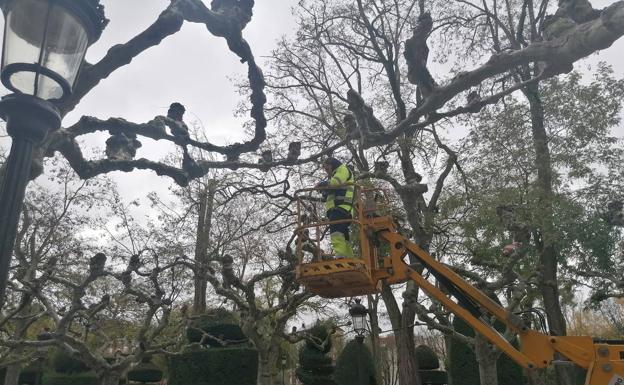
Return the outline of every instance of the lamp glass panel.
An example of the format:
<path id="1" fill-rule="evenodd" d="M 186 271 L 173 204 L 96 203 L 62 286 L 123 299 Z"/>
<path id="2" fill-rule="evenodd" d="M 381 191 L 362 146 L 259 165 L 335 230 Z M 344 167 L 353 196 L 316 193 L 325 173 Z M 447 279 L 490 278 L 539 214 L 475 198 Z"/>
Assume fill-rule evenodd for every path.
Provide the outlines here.
<path id="1" fill-rule="evenodd" d="M 357 316 L 353 316 L 353 327 L 356 332 L 359 331 L 365 331 L 367 328 L 366 316 L 362 316 L 356 315 Z"/>
<path id="2" fill-rule="evenodd" d="M 18 63 L 26 63 L 33 64 L 38 62 L 45 32 L 46 20 L 48 12 L 49 4 L 47 0 L 14 0 L 10 6 L 5 25 L 5 39 L 3 57 L 3 67 L 9 64 Z M 11 78 L 12 84 L 20 91 L 26 94 L 34 94 L 36 73 L 23 71 L 14 74 Z"/>
<path id="3" fill-rule="evenodd" d="M 88 35 L 85 28 L 79 19 L 59 5 L 54 5 L 51 10 L 48 24 L 47 35 L 44 47 L 41 65 L 62 76 L 69 84 L 72 88 L 82 62 L 88 45 Z M 62 90 L 59 84 L 50 78 L 41 75 L 37 95 L 44 99 L 50 99 L 62 97 Z"/>

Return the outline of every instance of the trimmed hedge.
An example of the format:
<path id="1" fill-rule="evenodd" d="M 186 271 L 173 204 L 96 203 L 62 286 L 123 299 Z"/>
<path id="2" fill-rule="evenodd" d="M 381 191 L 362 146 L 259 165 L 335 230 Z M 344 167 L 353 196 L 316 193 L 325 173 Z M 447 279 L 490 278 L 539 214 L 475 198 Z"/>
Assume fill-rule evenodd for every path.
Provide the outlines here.
<path id="1" fill-rule="evenodd" d="M 258 351 L 248 348 L 220 348 L 218 349 L 207 349 L 195 352 L 186 353 L 169 358 L 169 385 L 187 385 L 191 384 L 204 385 L 256 385 L 258 368 Z"/>
<path id="2" fill-rule="evenodd" d="M 156 365 L 150 362 L 142 362 L 132 369 L 127 373 L 127 379 L 131 381 L 142 383 L 149 383 L 158 382 L 162 380 L 163 376 L 163 371 Z"/>
<path id="3" fill-rule="evenodd" d="M 448 375 L 446 371 L 436 370 L 419 370 L 422 385 L 439 385 L 448 383 Z M 502 385 L 506 385 L 505 383 L 499 383 Z"/>
<path id="4" fill-rule="evenodd" d="M 418 363 L 420 370 L 435 370 L 440 368 L 440 363 L 437 354 L 429 346 L 425 345 L 420 345 L 415 348 L 415 353 Z"/>
<path id="5" fill-rule="evenodd" d="M 21 385 L 36 385 L 37 380 L 41 373 L 40 369 L 31 365 L 30 365 L 20 371 L 18 383 Z"/>
<path id="6" fill-rule="evenodd" d="M 415 350 L 415 354 L 418 362 L 419 368 L 418 372 L 423 385 L 443 385 L 448 383 L 448 375 L 446 371 L 439 370 L 440 364 L 437 354 L 433 350 L 433 349 L 426 345 L 418 345 Z"/>
<path id="7" fill-rule="evenodd" d="M 88 372 L 90 369 L 85 363 L 62 350 L 56 350 L 53 355 L 52 361 L 52 365 L 56 372 L 66 374 L 71 374 Z"/>
<path id="8" fill-rule="evenodd" d="M 372 355 L 367 346 L 362 342 L 355 340 L 351 340 L 345 346 L 337 360 L 335 374 L 335 382 L 339 385 L 377 385 L 377 380 L 375 376 L 375 363 Z"/>
<path id="9" fill-rule="evenodd" d="M 100 383 L 98 378 L 94 372 L 83 373 L 70 375 L 64 374 L 55 373 L 51 373 L 44 375 L 43 381 L 43 385 L 99 385 Z"/>
<path id="10" fill-rule="evenodd" d="M 192 322 L 191 327 L 187 328 L 186 335 L 189 342 L 194 343 L 200 342 L 203 335 L 201 331 L 222 340 L 226 341 L 225 345 L 219 341 L 214 339 L 208 338 L 204 341 L 203 345 L 214 347 L 218 347 L 241 344 L 247 342 L 247 338 L 240 327 L 234 314 L 226 309 L 219 308 L 211 310 Z"/>
<path id="11" fill-rule="evenodd" d="M 30 364 L 21 370 L 19 377 L 18 384 L 35 384 L 36 380 L 40 373 L 40 369 L 37 362 Z M 0 384 L 4 384 L 7 369 L 8 368 L 4 367 L 0 369 Z"/>

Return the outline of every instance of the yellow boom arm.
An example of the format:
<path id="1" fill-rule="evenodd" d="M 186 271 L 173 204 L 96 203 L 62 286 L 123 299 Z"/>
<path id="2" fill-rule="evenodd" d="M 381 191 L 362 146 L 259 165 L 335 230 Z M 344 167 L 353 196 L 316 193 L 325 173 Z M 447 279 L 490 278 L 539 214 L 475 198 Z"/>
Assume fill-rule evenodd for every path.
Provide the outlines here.
<path id="1" fill-rule="evenodd" d="M 372 215 L 373 211 L 362 199 L 361 191 L 357 194 L 355 223 L 359 228 L 360 250 L 363 259 L 351 259 L 315 260 L 310 263 L 301 263 L 297 268 L 297 277 L 310 291 L 325 297 L 346 297 L 379 292 L 381 283 L 394 284 L 413 281 L 431 298 L 440 302 L 451 312 L 465 321 L 475 330 L 521 366 L 528 369 L 543 368 L 560 362 L 558 355 L 587 370 L 586 385 L 624 385 L 624 341 L 598 341 L 586 336 L 552 336 L 530 329 L 519 316 L 509 312 L 446 266 L 436 260 L 425 251 L 398 232 L 391 217 Z M 519 337 L 520 348 L 513 347 L 490 323 L 491 316 L 497 318 Z M 455 300 L 427 279 L 404 260 L 410 255 L 439 282 Z M 325 226 L 330 222 L 305 223 L 300 221 L 296 234 L 300 235 L 309 228 Z M 297 252 L 302 258 L 302 245 L 305 241 L 305 237 L 298 237 Z M 389 251 L 380 256 L 380 244 L 389 244 Z"/>

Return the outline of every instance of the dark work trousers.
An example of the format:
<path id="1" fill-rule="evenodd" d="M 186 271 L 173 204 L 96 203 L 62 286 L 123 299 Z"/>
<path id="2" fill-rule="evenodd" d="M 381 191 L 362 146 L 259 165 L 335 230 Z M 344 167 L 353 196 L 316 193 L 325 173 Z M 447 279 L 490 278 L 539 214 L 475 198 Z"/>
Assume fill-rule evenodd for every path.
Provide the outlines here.
<path id="1" fill-rule="evenodd" d="M 350 238 L 349 233 L 350 222 L 343 222 L 345 223 L 329 224 L 331 242 L 335 253 L 338 257 L 351 258 L 353 257 L 353 251 L 349 242 Z M 335 207 L 327 210 L 327 218 L 331 221 L 348 220 L 353 218 L 350 212 L 340 207 Z"/>

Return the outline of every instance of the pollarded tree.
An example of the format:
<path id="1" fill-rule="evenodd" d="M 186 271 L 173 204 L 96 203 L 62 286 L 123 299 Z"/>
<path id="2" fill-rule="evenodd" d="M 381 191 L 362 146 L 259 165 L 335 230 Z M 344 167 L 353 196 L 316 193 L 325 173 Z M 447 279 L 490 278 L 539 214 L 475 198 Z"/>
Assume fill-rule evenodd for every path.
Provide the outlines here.
<path id="1" fill-rule="evenodd" d="M 380 382 L 376 378 L 375 367 L 375 363 L 372 355 L 365 343 L 357 338 L 348 342 L 343 349 L 338 357 L 336 364 L 335 376 L 335 381 L 337 385 L 376 385 Z"/>
<path id="2" fill-rule="evenodd" d="M 305 337 L 299 333 L 286 334 L 287 325 L 302 307 L 312 305 L 307 303 L 312 295 L 302 291 L 295 279 L 294 269 L 296 261 L 289 244 L 291 220 L 287 206 L 292 198 L 286 193 L 288 182 L 277 178 L 278 174 L 272 174 L 272 180 L 252 172 L 241 172 L 237 175 L 213 175 L 208 183 L 197 181 L 177 193 L 179 200 L 164 202 L 162 198 L 152 195 L 152 200 L 160 211 L 159 220 L 154 221 L 159 230 L 154 242 L 178 251 L 181 255 L 194 254 L 194 258 L 185 257 L 186 264 L 192 269 L 195 279 L 207 282 L 211 295 L 203 300 L 225 302 L 240 315 L 239 321 L 243 331 L 258 351 L 258 384 L 273 384 L 278 376 L 277 364 L 280 358 L 281 346 L 284 341 L 296 342 Z M 278 191 L 274 196 L 272 190 Z"/>
<path id="3" fill-rule="evenodd" d="M 97 226 L 104 223 L 85 213 L 104 209 L 101 203 L 109 196 L 110 182 L 102 179 L 94 179 L 87 182 L 77 180 L 72 170 L 60 161 L 56 160 L 50 163 L 50 177 L 31 187 L 28 192 L 23 211 L 14 251 L 15 259 L 10 268 L 10 275 L 7 306 L 0 315 L 0 332 L 3 336 L 2 340 L 21 340 L 33 336 L 33 324 L 45 311 L 32 292 L 33 287 L 43 288 L 46 277 L 40 275 L 52 264 L 56 264 L 59 268 L 64 269 L 73 264 L 77 255 L 88 250 L 83 241 L 77 234 L 85 231 L 92 225 Z M 5 382 L 8 385 L 16 384 L 19 374 L 20 361 L 27 361 L 32 358 L 33 351 L 21 347 L 11 348 L 3 345 L 3 363 L 16 362 L 8 367 Z"/>
<path id="4" fill-rule="evenodd" d="M 173 303 L 184 285 L 184 265 L 175 259 L 169 259 L 165 251 L 145 247 L 145 241 L 150 239 L 149 233 L 138 233 L 125 206 L 108 184 L 77 181 L 71 170 L 61 167 L 58 180 L 64 188 L 55 193 L 42 189 L 33 191 L 25 211 L 16 246 L 17 263 L 13 266 L 8 305 L 0 317 L 0 325 L 5 336 L 0 343 L 6 355 L 2 357 L 2 364 L 30 360 L 36 350 L 53 346 L 78 359 L 94 372 L 102 385 L 117 384 L 122 374 L 129 368 L 151 354 L 174 351 L 179 342 L 177 338 L 170 338 L 165 329 L 176 323 L 172 318 Z M 97 229 L 109 229 L 104 238 L 111 242 L 107 248 L 113 259 L 96 250 L 104 249 L 89 235 Z M 110 207 L 118 216 L 120 222 L 112 223 L 92 218 L 109 218 Z M 44 326 L 50 329 L 45 340 L 34 338 Z M 15 384 L 13 377 L 8 377 L 6 384 Z M 118 343 L 120 339 L 125 340 L 123 349 Z M 88 265 L 82 262 L 90 254 Z"/>

